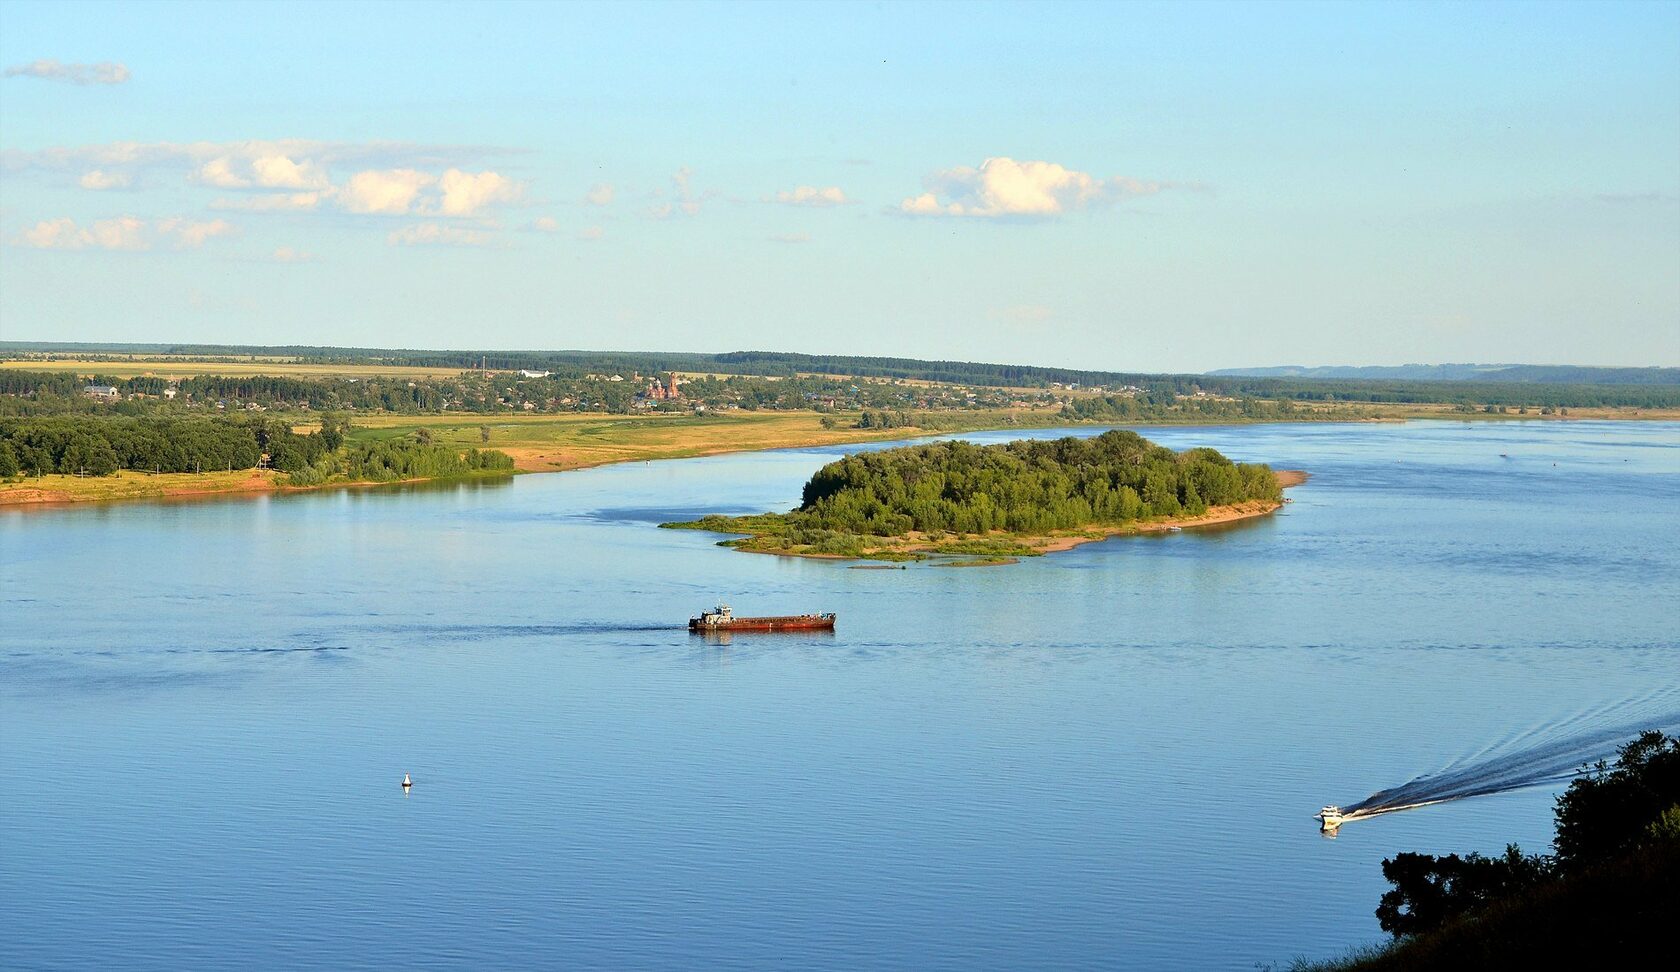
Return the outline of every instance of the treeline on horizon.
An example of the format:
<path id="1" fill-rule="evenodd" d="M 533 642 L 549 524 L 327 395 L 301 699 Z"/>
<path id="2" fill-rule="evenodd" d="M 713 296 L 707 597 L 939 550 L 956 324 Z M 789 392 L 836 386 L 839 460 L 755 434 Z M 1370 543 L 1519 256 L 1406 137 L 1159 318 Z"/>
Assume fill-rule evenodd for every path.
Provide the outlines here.
<path id="1" fill-rule="evenodd" d="M 0 351 L 46 351 L 144 355 L 166 354 L 225 361 L 250 356 L 277 356 L 324 364 L 374 363 L 416 367 L 548 370 L 569 378 L 610 371 L 722 373 L 778 377 L 808 373 L 941 382 L 986 387 L 1049 388 L 1052 384 L 1155 389 L 1186 396 L 1199 390 L 1223 396 L 1316 401 L 1522 405 L 1565 407 L 1680 407 L 1680 368 L 1590 368 L 1566 366 L 1518 366 L 1471 381 L 1259 377 L 1228 375 L 1131 373 L 971 362 L 753 351 L 718 353 L 551 351 L 471 351 L 277 346 L 66 344 L 0 342 Z"/>
<path id="2" fill-rule="evenodd" d="M 1214 449 L 1192 449 L 1178 454 L 1128 431 L 1113 430 L 1095 437 L 1021 441 L 981 446 L 958 440 L 855 454 L 824 466 L 804 486 L 801 506 L 789 513 L 740 518 L 708 517 L 691 526 L 722 532 L 769 534 L 824 552 L 850 552 L 857 536 L 902 537 L 915 531 L 936 540 L 947 534 L 978 536 L 998 531 L 1029 535 L 1097 526 L 1120 526 L 1139 519 L 1201 514 L 1211 506 L 1282 498 L 1278 479 L 1266 465 L 1235 464 Z"/>
<path id="3" fill-rule="evenodd" d="M 0 478 L 49 474 L 108 476 L 124 469 L 160 473 L 189 473 L 256 469 L 267 456 L 267 467 L 288 474 L 291 485 L 314 485 L 342 478 L 354 481 L 380 481 L 457 476 L 480 472 L 511 472 L 513 459 L 500 451 L 471 449 L 465 452 L 413 439 L 350 444 L 344 437 L 349 425 L 337 416 L 324 416 L 319 431 L 297 434 L 289 422 L 239 416 L 188 417 L 100 415 L 61 415 L 57 416 L 0 418 Z"/>
<path id="4" fill-rule="evenodd" d="M 1589 386 L 1422 382 L 1396 383 L 1346 382 L 1348 389 L 1269 389 L 1273 397 L 1261 396 L 1256 389 L 1222 389 L 1216 379 L 1143 380 L 1105 389 L 1106 407 L 1088 396 L 1057 396 L 1045 389 L 1014 392 L 1000 386 L 901 384 L 885 379 L 801 376 L 706 376 L 685 381 L 682 401 L 646 403 L 661 410 L 686 410 L 696 405 L 758 409 L 958 409 L 1055 406 L 1065 397 L 1070 418 L 1155 420 L 1194 417 L 1270 420 L 1322 417 L 1291 406 L 1449 403 L 1465 411 L 1487 408 L 1680 408 L 1680 386 L 1650 385 Z M 448 377 L 250 375 L 200 375 L 173 380 L 152 376 L 125 378 L 60 371 L 0 369 L 0 414 L 47 414 L 90 409 L 82 394 L 88 384 L 110 385 L 122 396 L 160 397 L 173 387 L 183 401 L 273 404 L 319 410 L 350 409 L 415 414 L 447 410 L 488 413 L 520 408 L 528 401 L 541 412 L 576 411 L 627 413 L 642 405 L 637 396 L 646 386 L 629 378 L 637 372 L 625 367 L 622 381 L 609 381 L 603 370 L 527 379 L 516 372 L 463 373 Z M 136 415 L 148 408 L 143 403 L 105 403 Z"/>
<path id="5" fill-rule="evenodd" d="M 487 415 L 512 411 L 629 413 L 635 410 L 687 411 L 695 407 L 832 411 L 840 408 L 947 409 L 1003 408 L 1017 405 L 1052 410 L 1059 404 L 1046 393 L 1031 397 L 1030 403 L 998 388 L 975 393 L 964 388 L 920 386 L 812 376 L 777 379 L 749 376 L 704 376 L 683 381 L 681 399 L 649 402 L 638 397 L 653 379 L 663 386 L 669 374 L 643 375 L 639 382 L 622 374 L 617 382 L 605 375 L 526 377 L 516 372 L 464 372 L 450 377 L 365 376 L 201 375 L 172 380 L 156 377 L 79 376 L 74 372 L 0 369 L 0 414 L 115 413 L 137 415 L 195 407 L 267 407 L 425 414 L 452 411 Z M 83 393 L 90 384 L 115 388 L 118 401 L 94 401 Z M 174 401 L 161 401 L 167 389 L 174 391 Z"/>

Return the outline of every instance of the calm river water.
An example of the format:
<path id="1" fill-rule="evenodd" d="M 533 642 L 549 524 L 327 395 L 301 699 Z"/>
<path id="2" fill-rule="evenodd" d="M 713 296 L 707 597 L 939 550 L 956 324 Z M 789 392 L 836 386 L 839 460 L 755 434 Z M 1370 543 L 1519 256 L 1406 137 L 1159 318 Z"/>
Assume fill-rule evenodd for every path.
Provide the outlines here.
<path id="1" fill-rule="evenodd" d="M 794 506 L 805 478 L 839 451 L 801 450 L 610 467 L 485 485 L 0 513 L 0 966 L 12 969 L 131 968 L 971 968 L 1244 969 L 1375 940 L 1380 858 L 1400 850 L 1544 849 L 1556 784 L 1360 821 L 1327 841 L 1309 815 L 1433 771 L 1519 754 L 1606 727 L 1676 724 L 1680 694 L 1680 424 L 1423 422 L 1400 425 L 1292 425 L 1142 430 L 1158 441 L 1314 473 L 1280 515 L 1223 531 L 1113 540 L 1004 568 L 879 570 L 728 552 L 711 535 L 654 528 L 662 520 Z M 836 634 L 703 641 L 681 626 L 721 598 L 744 614 L 838 611 Z"/>

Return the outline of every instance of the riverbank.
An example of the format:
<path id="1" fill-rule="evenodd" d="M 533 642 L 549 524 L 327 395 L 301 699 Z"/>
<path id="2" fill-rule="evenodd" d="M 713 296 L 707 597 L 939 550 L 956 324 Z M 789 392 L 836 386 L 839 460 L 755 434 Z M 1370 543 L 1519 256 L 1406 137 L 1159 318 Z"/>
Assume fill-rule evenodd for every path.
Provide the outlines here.
<path id="1" fill-rule="evenodd" d="M 476 472 L 450 477 L 423 477 L 393 480 L 340 480 L 306 486 L 288 485 L 286 474 L 268 470 L 251 469 L 217 473 L 155 474 L 126 470 L 104 477 L 45 476 L 14 483 L 0 483 L 0 508 L 38 508 L 134 500 L 183 501 L 343 489 L 358 489 L 427 483 L 470 482 L 511 478 L 512 472 Z"/>
<path id="2" fill-rule="evenodd" d="M 701 415 L 683 414 L 607 415 L 603 414 L 435 415 L 356 415 L 350 441 L 366 442 L 410 436 L 423 431 L 436 443 L 461 449 L 494 448 L 513 457 L 517 473 L 566 471 L 623 462 L 696 457 L 738 452 L 890 441 L 972 431 L 1078 426 L 1059 413 L 1039 408 L 917 412 L 920 425 L 883 429 L 853 429 L 853 416 L 808 412 L 737 412 Z M 332 482 L 310 487 L 289 487 L 283 474 L 251 469 L 196 474 L 125 471 L 103 478 L 52 474 L 0 482 L 0 508 L 143 499 L 176 499 L 381 485 L 376 482 Z M 1359 405 L 1357 409 L 1337 403 L 1294 419 L 1300 422 L 1441 420 L 1486 421 L 1666 420 L 1680 418 L 1680 411 L 1622 409 L 1578 409 L 1567 415 L 1457 413 L 1450 406 Z M 1198 422 L 1184 421 L 1134 423 L 1142 425 L 1244 425 L 1224 417 Z M 299 430 L 313 430 L 320 420 L 297 416 Z"/>
<path id="3" fill-rule="evenodd" d="M 567 471 L 623 462 L 686 458 L 729 453 L 895 440 L 949 433 L 1005 428 L 1038 428 L 1053 424 L 1052 415 L 1024 410 L 1017 412 L 927 412 L 926 425 L 883 429 L 848 428 L 844 417 L 831 428 L 823 425 L 824 416 L 814 412 L 768 412 L 719 415 L 530 415 L 488 416 L 442 415 L 418 416 L 384 415 L 358 416 L 348 441 L 363 444 L 411 437 L 423 430 L 432 442 L 464 451 L 470 448 L 497 449 L 514 458 L 516 473 Z M 179 499 L 386 485 L 379 481 L 334 481 L 312 486 L 290 486 L 285 474 L 269 470 L 249 469 L 200 473 L 149 473 L 124 469 L 110 476 L 86 477 L 52 474 L 0 482 L 0 507 L 28 507 L 139 499 Z M 313 431 L 319 420 L 298 424 L 299 431 Z"/>
<path id="4" fill-rule="evenodd" d="M 52 474 L 0 484 L 0 507 L 17 507 L 143 499 L 181 499 L 275 492 L 286 488 L 281 483 L 283 475 L 270 470 L 245 469 L 202 473 L 151 473 L 123 470 L 109 476 L 85 477 Z"/>

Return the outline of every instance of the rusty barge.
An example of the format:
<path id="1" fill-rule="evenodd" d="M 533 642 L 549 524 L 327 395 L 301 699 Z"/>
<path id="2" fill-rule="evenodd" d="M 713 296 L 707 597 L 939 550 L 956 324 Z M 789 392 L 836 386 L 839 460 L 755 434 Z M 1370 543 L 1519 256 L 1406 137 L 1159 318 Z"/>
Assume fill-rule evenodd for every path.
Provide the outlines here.
<path id="1" fill-rule="evenodd" d="M 690 632 L 711 633 L 754 631 L 830 631 L 834 629 L 837 615 L 833 613 L 759 617 L 736 617 L 728 605 L 720 604 L 715 610 L 702 612 L 698 617 L 692 617 L 689 622 Z"/>

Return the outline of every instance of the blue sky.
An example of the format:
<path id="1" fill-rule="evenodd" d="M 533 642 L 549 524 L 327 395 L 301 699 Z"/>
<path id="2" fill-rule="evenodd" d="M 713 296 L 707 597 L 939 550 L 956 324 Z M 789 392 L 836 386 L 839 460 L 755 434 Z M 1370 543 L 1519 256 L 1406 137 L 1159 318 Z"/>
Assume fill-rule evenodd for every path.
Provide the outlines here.
<path id="1" fill-rule="evenodd" d="M 1680 4 L 569 5 L 514 4 L 8 4 L 0 14 L 0 338 L 509 348 L 772 349 L 1185 371 L 1251 364 L 1476 361 L 1680 365 Z"/>

